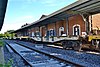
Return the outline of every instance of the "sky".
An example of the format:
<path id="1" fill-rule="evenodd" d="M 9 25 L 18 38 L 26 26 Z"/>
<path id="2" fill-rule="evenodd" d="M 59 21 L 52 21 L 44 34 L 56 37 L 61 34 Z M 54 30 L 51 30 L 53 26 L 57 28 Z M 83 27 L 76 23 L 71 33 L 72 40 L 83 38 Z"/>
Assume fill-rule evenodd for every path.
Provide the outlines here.
<path id="1" fill-rule="evenodd" d="M 1 31 L 0 32 L 1 33 L 3 33 L 7 31 L 8 30 L 16 30 L 20 28 L 22 28 L 20 27 L 26 23 L 30 23 L 28 24 L 35 22 L 37 19 L 38 21 L 40 17 L 44 14 L 44 15 L 48 15 L 66 6 L 78 0 L 8 0 L 7 8 L 6 12 L 3 26 Z"/>

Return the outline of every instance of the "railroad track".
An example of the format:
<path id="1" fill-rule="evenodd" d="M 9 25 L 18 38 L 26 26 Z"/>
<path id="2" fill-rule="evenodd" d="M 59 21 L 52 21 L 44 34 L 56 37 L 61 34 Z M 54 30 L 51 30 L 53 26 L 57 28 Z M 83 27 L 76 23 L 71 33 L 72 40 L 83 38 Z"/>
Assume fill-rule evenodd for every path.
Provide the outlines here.
<path id="1" fill-rule="evenodd" d="M 15 52 L 25 61 L 23 62 L 29 66 L 31 66 L 31 64 L 25 59 L 21 53 L 20 54 L 18 50 L 16 50 L 12 45 L 11 47 L 11 43 L 10 45 L 7 41 L 6 43 L 6 47 L 9 51 L 10 52 Z M 20 62 L 19 61 L 19 63 L 20 63 Z"/>
<path id="2" fill-rule="evenodd" d="M 18 41 L 17 44 L 15 42 L 13 46 L 15 46 L 15 45 L 21 45 L 22 48 L 24 46 L 24 48 L 26 48 L 32 51 L 24 50 L 23 51 L 21 50 L 21 51 L 19 51 L 22 56 L 23 59 L 31 66 L 34 66 L 34 64 L 30 64 L 30 63 L 33 63 L 26 60 L 25 56 L 22 55 L 27 54 L 26 56 L 29 56 L 30 55 L 30 56 L 34 54 L 34 52 L 36 53 L 36 56 L 37 54 L 41 54 L 42 53 L 43 55 L 48 56 L 51 58 L 51 60 L 53 59 L 53 61 L 56 61 L 61 63 L 58 63 L 58 65 L 62 65 L 63 64 L 65 65 L 67 64 L 68 66 L 72 66 L 72 67 L 83 67 L 84 66 L 70 61 L 68 60 L 65 60 L 65 59 L 55 56 L 53 54 L 48 53 L 44 51 L 40 51 L 41 50 L 35 49 L 31 47 L 31 48 L 27 46 L 18 43 Z M 9 42 L 6 41 L 6 42 L 12 48 L 11 44 L 9 44 Z M 12 49 L 15 50 L 15 48 Z M 33 53 L 32 50 L 34 51 Z M 50 61 L 51 63 L 52 61 Z M 62 67 L 62 66 L 60 66 L 60 67 Z M 28 55 L 28 54 L 30 54 Z M 57 59 L 55 60 L 55 59 Z M 17 50 L 16 50 L 17 51 Z M 18 52 L 17 52 L 18 53 Z M 42 56 L 42 55 L 41 55 Z M 50 59 L 49 59 L 50 60 Z M 37 64 L 38 65 L 38 64 Z M 48 64 L 49 65 L 49 64 Z M 48 66 L 47 66 L 48 67 Z M 59 67 L 59 66 L 58 67 Z"/>
<path id="3" fill-rule="evenodd" d="M 21 44 L 19 45 L 22 45 L 26 47 L 28 47 L 32 49 L 38 50 L 38 51 L 46 53 L 53 56 L 64 60 L 65 61 L 69 61 L 73 63 L 75 63 L 81 65 L 85 67 L 100 67 L 100 60 L 99 57 L 100 59 L 100 54 L 96 55 L 98 54 L 93 55 L 95 54 L 92 54 L 84 52 L 79 52 L 72 50 L 62 50 L 62 48 L 60 49 L 49 47 L 46 46 L 42 44 L 37 44 L 32 43 L 28 42 L 19 41 L 13 40 L 16 42 Z M 37 45 L 40 45 L 38 48 Z M 42 48 L 41 46 L 42 45 Z"/>
<path id="4" fill-rule="evenodd" d="M 21 56 L 26 63 L 30 65 L 30 67 L 34 67 L 32 66 L 37 67 L 55 67 L 53 66 L 58 67 L 70 67 L 68 66 L 73 67 L 82 67 L 82 65 L 77 64 L 70 62 L 67 61 L 67 63 L 65 60 L 58 58 L 55 57 L 51 55 L 49 55 L 44 52 L 39 51 L 37 50 L 31 49 L 27 47 L 17 44 L 19 43 L 16 43 L 12 42 L 14 43 L 7 41 L 6 42 L 11 49 L 12 49 Z"/>
<path id="5" fill-rule="evenodd" d="M 89 54 L 94 55 L 99 55 L 100 57 L 100 52 L 95 50 L 87 49 L 81 49 L 81 51 L 80 52 Z M 62 48 L 64 47 L 54 45 L 47 45 L 47 47 L 50 47 L 58 49 L 67 50 Z M 72 51 L 72 48 L 67 49 L 70 50 L 71 49 Z"/>

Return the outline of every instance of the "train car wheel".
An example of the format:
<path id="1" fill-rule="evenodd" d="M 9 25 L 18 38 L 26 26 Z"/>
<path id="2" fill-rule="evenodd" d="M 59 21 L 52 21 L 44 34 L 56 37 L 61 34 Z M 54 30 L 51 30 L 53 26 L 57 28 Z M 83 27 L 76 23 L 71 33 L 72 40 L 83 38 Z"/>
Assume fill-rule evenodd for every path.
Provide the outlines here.
<path id="1" fill-rule="evenodd" d="M 66 44 L 68 43 L 65 41 L 63 41 L 62 44 L 63 49 L 66 49 L 67 48 Z"/>
<path id="2" fill-rule="evenodd" d="M 80 51 L 81 49 L 81 47 L 79 43 L 78 42 L 74 42 L 74 44 L 73 49 L 77 51 Z"/>

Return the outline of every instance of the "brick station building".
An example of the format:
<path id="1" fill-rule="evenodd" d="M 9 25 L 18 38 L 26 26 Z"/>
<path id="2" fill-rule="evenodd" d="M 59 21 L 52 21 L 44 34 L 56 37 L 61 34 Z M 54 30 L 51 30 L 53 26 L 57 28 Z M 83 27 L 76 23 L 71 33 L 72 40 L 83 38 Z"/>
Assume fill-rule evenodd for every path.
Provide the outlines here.
<path id="1" fill-rule="evenodd" d="M 96 23 L 97 25 L 100 21 L 99 19 L 100 15 L 100 14 L 98 14 L 97 15 L 98 10 L 99 12 L 100 10 L 96 9 L 97 11 L 94 11 L 92 10 L 97 7 L 90 6 L 92 5 L 90 4 L 95 5 L 95 3 L 98 4 L 100 4 L 100 3 L 96 2 L 98 1 L 94 1 L 94 2 L 89 0 L 89 1 L 86 0 L 82 1 L 80 0 L 76 2 L 61 9 L 51 14 L 46 16 L 44 15 L 42 15 L 42 16 L 39 20 L 34 22 L 31 24 L 23 27 L 15 31 L 15 32 L 17 35 L 18 36 L 27 36 L 34 37 L 38 36 L 42 37 L 51 36 L 55 36 L 57 37 L 65 35 L 63 36 L 76 35 L 74 36 L 79 35 L 89 34 L 89 32 L 93 30 L 94 27 L 100 27 L 95 25 Z M 93 8 L 93 9 L 88 10 L 90 9 L 88 8 Z M 87 5 L 87 9 L 86 7 Z M 73 12 L 70 12 L 71 11 Z"/>

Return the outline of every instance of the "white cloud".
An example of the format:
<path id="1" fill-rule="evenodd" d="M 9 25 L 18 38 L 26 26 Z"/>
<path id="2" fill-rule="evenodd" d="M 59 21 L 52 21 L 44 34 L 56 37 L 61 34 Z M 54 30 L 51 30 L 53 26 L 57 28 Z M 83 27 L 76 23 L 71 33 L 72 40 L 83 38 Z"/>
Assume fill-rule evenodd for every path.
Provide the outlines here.
<path id="1" fill-rule="evenodd" d="M 40 0 L 41 3 L 47 6 L 57 6 L 61 5 L 65 3 L 67 3 L 65 2 L 69 0 L 58 0 L 60 1 L 56 0 Z M 59 4 L 60 5 L 58 5 L 58 4 Z"/>
<path id="2" fill-rule="evenodd" d="M 30 3 L 29 4 L 34 2 L 44 4 L 42 5 L 51 6 L 57 6 L 58 4 L 62 4 L 67 2 L 65 1 L 71 1 L 69 0 L 9 0 L 12 1 L 21 1 L 26 3 Z M 76 1 L 77 1 L 78 0 L 76 0 Z"/>
<path id="3" fill-rule="evenodd" d="M 9 0 L 11 2 L 16 1 L 19 2 L 17 1 L 29 2 L 36 2 L 36 0 Z"/>
<path id="4" fill-rule="evenodd" d="M 57 4 L 63 3 L 68 0 L 58 0 L 60 1 L 56 0 L 9 0 L 12 1 L 20 1 L 24 3 L 29 3 L 29 4 L 34 2 L 43 4 L 47 6 L 57 6 Z"/>
<path id="5" fill-rule="evenodd" d="M 41 3 L 47 6 L 56 6 L 56 0 L 41 0 Z"/>
<path id="6" fill-rule="evenodd" d="M 32 2 L 36 2 L 36 0 L 27 0 L 25 1 Z"/>
<path id="7" fill-rule="evenodd" d="M 38 1 L 36 0 L 26 0 L 27 3 L 32 3 Z M 25 3 L 25 0 L 24 1 Z"/>
<path id="8" fill-rule="evenodd" d="M 55 0 L 42 0 L 41 3 L 46 4 L 50 4 L 55 3 Z"/>

